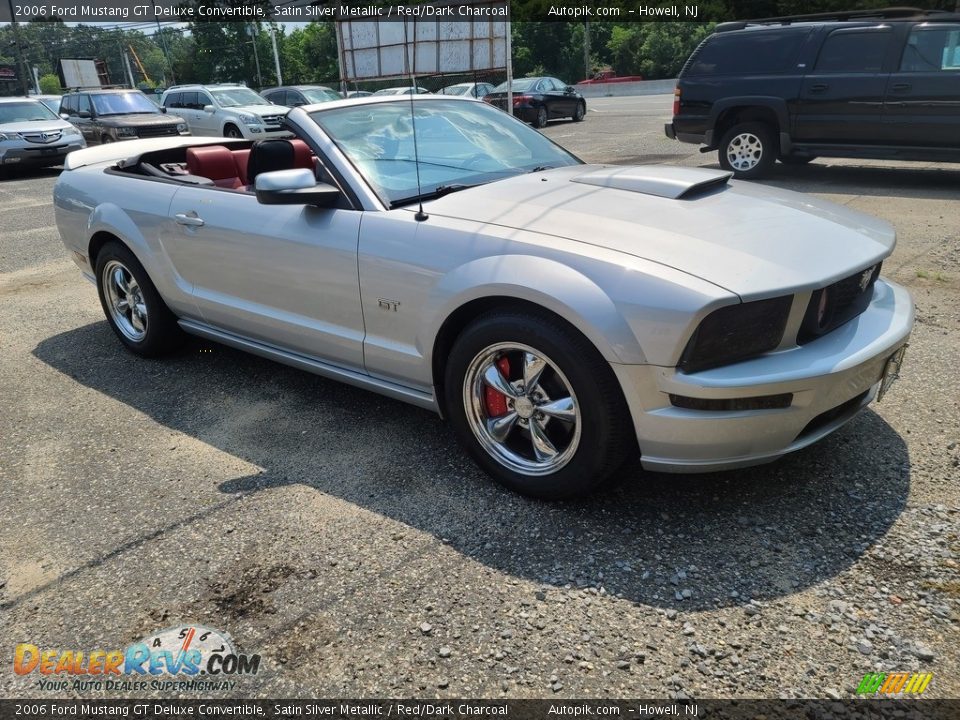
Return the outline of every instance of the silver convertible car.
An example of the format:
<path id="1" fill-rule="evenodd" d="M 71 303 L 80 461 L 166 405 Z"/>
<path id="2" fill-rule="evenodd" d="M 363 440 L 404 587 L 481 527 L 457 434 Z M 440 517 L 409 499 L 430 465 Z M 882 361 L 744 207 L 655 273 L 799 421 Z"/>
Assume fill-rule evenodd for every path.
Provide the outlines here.
<path id="1" fill-rule="evenodd" d="M 71 153 L 54 190 L 57 223 L 64 243 L 81 270 L 96 283 L 107 320 L 122 343 L 138 355 L 155 356 L 173 350 L 188 332 L 444 414 L 476 461 L 501 484 L 527 495 L 559 499 L 589 492 L 638 451 L 646 469 L 673 472 L 705 471 L 764 463 L 808 445 L 840 427 L 884 391 L 898 371 L 914 318 L 909 293 L 881 277 L 881 264 L 893 251 L 896 234 L 885 222 L 803 195 L 730 180 L 730 173 L 694 168 L 587 165 L 520 121 L 477 100 L 421 96 L 338 101 L 296 108 L 286 118 L 294 140 L 249 141 L 192 137 L 133 141 Z"/>

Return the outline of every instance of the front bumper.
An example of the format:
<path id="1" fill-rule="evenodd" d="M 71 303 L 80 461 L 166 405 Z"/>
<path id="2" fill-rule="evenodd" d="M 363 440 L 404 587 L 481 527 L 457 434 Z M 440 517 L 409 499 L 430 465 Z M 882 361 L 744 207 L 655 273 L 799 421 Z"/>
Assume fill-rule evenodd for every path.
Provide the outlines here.
<path id="1" fill-rule="evenodd" d="M 888 359 L 906 343 L 912 328 L 914 314 L 912 301 L 906 289 L 883 279 L 876 282 L 872 302 L 863 313 L 834 331 L 805 345 L 775 352 L 754 359 L 693 374 L 685 374 L 669 367 L 613 364 L 630 407 L 645 469 L 669 472 L 704 472 L 762 464 L 809 445 L 844 425 L 875 398 Z M 780 409 L 722 411 L 685 409 L 671 405 L 669 394 L 706 399 L 730 399 L 785 394 L 794 395 L 790 406 Z"/>
<path id="2" fill-rule="evenodd" d="M 31 143 L 25 143 L 21 145 L 11 146 L 0 145 L 0 166 L 44 166 L 61 164 L 68 153 L 87 147 L 81 136 L 46 145 Z"/>

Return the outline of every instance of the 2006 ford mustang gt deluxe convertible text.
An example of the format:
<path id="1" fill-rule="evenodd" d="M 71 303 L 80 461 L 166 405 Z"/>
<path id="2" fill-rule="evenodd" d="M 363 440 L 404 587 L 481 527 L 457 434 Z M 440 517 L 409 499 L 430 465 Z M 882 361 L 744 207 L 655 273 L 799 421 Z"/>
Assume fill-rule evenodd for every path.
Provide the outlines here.
<path id="1" fill-rule="evenodd" d="M 844 424 L 883 391 L 899 369 L 913 320 L 913 304 L 906 290 L 880 277 L 881 263 L 893 250 L 896 234 L 885 222 L 802 195 L 729 180 L 729 173 L 697 168 L 589 166 L 502 111 L 474 100 L 428 96 L 343 101 L 296 108 L 286 118 L 295 140 L 246 141 L 196 137 L 132 141 L 71 153 L 54 190 L 56 218 L 64 243 L 83 272 L 96 282 L 105 315 L 121 342 L 138 355 L 155 356 L 175 348 L 185 331 L 431 409 L 449 418 L 461 440 L 482 467 L 502 484 L 528 495 L 555 498 L 587 493 L 637 451 L 648 470 L 691 472 L 756 465 L 810 444 Z"/>

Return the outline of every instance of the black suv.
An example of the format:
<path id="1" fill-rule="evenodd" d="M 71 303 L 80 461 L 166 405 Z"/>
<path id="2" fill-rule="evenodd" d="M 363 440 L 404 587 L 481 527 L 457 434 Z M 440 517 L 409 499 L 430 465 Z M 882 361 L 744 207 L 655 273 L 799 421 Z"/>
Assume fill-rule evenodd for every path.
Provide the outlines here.
<path id="1" fill-rule="evenodd" d="M 777 159 L 786 164 L 804 164 L 819 156 L 886 159 L 960 161 L 960 15 L 907 8 L 895 9 L 724 23 L 695 50 L 682 69 L 675 93 L 672 122 L 664 127 L 667 137 L 706 146 L 700 151 L 718 150 L 720 165 L 742 179 L 761 176 Z"/>
<path id="2" fill-rule="evenodd" d="M 94 89 L 77 91 L 62 96 L 60 108 L 61 116 L 79 129 L 89 145 L 132 139 L 186 135 L 190 134 L 184 120 L 177 116 L 165 114 L 139 90 L 121 89 Z"/>

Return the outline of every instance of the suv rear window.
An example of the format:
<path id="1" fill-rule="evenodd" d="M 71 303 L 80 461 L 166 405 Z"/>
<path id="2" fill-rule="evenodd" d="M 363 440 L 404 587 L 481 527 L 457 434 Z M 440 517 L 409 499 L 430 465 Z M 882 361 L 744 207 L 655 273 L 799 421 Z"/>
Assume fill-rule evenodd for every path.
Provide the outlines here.
<path id="1" fill-rule="evenodd" d="M 918 26 L 913 28 L 903 53 L 900 68 L 900 72 L 960 71 L 960 26 Z"/>
<path id="2" fill-rule="evenodd" d="M 690 59 L 688 66 L 682 74 L 688 76 L 756 74 L 775 74 L 782 73 L 789 69 L 809 31 L 793 31 L 768 32 L 752 31 L 715 35 L 707 38 Z"/>

